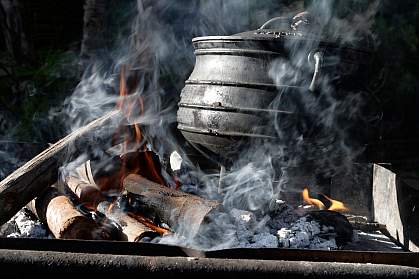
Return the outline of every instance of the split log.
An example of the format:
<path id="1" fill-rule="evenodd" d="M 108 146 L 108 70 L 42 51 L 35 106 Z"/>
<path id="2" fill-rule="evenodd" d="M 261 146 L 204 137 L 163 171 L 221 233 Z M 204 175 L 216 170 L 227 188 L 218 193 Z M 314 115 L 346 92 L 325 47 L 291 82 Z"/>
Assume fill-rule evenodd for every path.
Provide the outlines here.
<path id="1" fill-rule="evenodd" d="M 221 204 L 217 201 L 207 200 L 197 196 L 172 189 L 150 181 L 139 175 L 132 174 L 126 177 L 123 183 L 124 189 L 128 192 L 128 196 L 134 208 L 138 208 L 146 215 L 153 215 L 168 225 L 176 231 L 182 231 L 193 237 L 197 234 L 202 224 L 208 222 L 211 214 L 220 210 L 221 212 Z"/>
<path id="2" fill-rule="evenodd" d="M 0 225 L 5 223 L 23 207 L 43 191 L 56 182 L 58 177 L 58 170 L 64 160 L 66 155 L 70 153 L 74 155 L 83 150 L 88 146 L 95 141 L 95 137 L 107 138 L 112 129 L 108 127 L 113 123 L 120 123 L 123 118 L 122 112 L 118 110 L 114 110 L 104 116 L 73 132 L 48 148 L 18 169 L 2 181 L 0 183 Z M 102 132 L 103 127 L 106 127 L 107 133 Z"/>
<path id="3" fill-rule="evenodd" d="M 103 201 L 98 205 L 97 210 L 103 214 L 109 219 L 113 221 L 120 226 L 123 234 L 124 240 L 131 242 L 138 242 L 147 237 L 152 239 L 160 235 L 160 234 L 154 231 L 150 228 L 131 217 L 125 212 L 122 211 L 118 206 L 106 201 Z"/>
<path id="4" fill-rule="evenodd" d="M 69 176 L 65 178 L 65 183 L 70 190 L 78 197 L 81 203 L 90 208 L 95 209 L 99 203 L 105 201 L 106 197 L 102 193 L 100 189 L 94 180 L 93 175 L 91 170 L 90 161 L 88 161 L 83 164 L 75 169 Z"/>
<path id="5" fill-rule="evenodd" d="M 109 234 L 105 228 L 98 224 L 93 220 L 87 217 L 78 211 L 76 207 L 67 195 L 61 194 L 55 187 L 51 187 L 37 198 L 31 201 L 26 207 L 35 214 L 41 222 L 48 225 L 48 227 L 55 237 L 59 239 L 85 239 L 89 240 L 94 239 L 109 239 Z"/>

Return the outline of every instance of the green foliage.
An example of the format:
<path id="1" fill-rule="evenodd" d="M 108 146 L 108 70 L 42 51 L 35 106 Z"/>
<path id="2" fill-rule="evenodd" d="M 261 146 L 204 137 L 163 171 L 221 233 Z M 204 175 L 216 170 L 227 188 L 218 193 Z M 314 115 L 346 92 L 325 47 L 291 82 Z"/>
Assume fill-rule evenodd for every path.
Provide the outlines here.
<path id="1" fill-rule="evenodd" d="M 62 75 L 62 71 L 64 70 L 63 65 L 67 66 L 72 64 L 77 58 L 75 54 L 71 52 L 67 52 L 63 50 L 59 49 L 44 49 L 39 51 L 37 55 L 37 59 L 38 63 L 34 66 L 30 67 L 17 67 L 15 70 L 17 77 L 21 79 L 29 78 L 34 81 L 39 81 L 40 85 L 47 84 L 51 83 Z M 74 71 L 69 71 L 70 77 L 74 79 Z"/>
<path id="2" fill-rule="evenodd" d="M 77 83 L 79 78 L 78 65 L 77 66 L 78 56 L 73 52 L 65 51 L 61 49 L 42 49 L 37 52 L 36 57 L 36 64 L 31 66 L 16 66 L 12 67 L 14 75 L 0 79 L 0 104 L 7 104 L 8 108 L 15 116 L 18 121 L 17 126 L 13 130 L 16 139 L 34 141 L 43 139 L 45 135 L 41 135 L 38 120 L 47 121 L 50 109 L 61 104 L 64 99 L 72 92 Z M 10 80 L 17 80 L 19 84 L 17 92 L 13 92 L 10 87 Z M 53 123 L 47 124 L 53 126 Z"/>

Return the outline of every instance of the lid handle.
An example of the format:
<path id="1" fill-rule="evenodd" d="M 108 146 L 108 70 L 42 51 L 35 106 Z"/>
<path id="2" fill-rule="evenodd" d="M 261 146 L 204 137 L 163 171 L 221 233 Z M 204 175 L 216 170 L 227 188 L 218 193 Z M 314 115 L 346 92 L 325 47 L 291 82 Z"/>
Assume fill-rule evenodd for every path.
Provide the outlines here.
<path id="1" fill-rule="evenodd" d="M 310 64 L 314 64 L 314 70 L 312 80 L 309 87 L 309 91 L 313 92 L 317 90 L 318 89 L 321 78 L 321 69 L 323 61 L 323 53 L 320 51 L 311 51 L 308 56 L 308 60 Z"/>
<path id="2" fill-rule="evenodd" d="M 304 11 L 297 14 L 291 18 L 282 16 L 273 18 L 264 23 L 259 29 L 259 30 L 264 29 L 269 29 L 268 26 L 275 22 L 281 22 L 281 28 L 294 30 L 295 31 L 309 31 L 318 29 L 318 23 L 316 19 L 308 12 Z"/>
<path id="3" fill-rule="evenodd" d="M 264 23 L 259 29 L 259 30 L 264 29 L 269 29 L 267 28 L 271 23 L 281 21 L 282 24 L 280 25 L 284 24 L 288 30 L 290 27 L 290 22 L 291 24 L 290 18 L 286 17 L 274 17 Z"/>

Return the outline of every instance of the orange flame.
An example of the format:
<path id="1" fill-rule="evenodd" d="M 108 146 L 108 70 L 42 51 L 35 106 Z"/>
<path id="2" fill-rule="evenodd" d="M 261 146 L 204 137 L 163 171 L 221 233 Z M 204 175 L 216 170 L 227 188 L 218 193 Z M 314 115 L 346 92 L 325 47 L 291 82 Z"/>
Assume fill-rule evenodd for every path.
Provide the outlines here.
<path id="1" fill-rule="evenodd" d="M 119 174 L 120 189 L 122 189 L 122 182 L 126 176 L 132 173 L 139 173 L 151 179 L 155 182 L 165 185 L 165 182 L 157 169 L 155 164 L 152 159 L 151 152 L 147 151 L 146 143 L 144 139 L 140 125 L 136 123 L 129 127 L 125 126 L 120 128 L 116 133 L 114 137 L 120 134 L 125 137 L 122 145 L 122 149 L 121 164 L 121 168 Z M 145 107 L 143 96 L 135 94 L 138 84 L 135 78 L 128 77 L 127 73 L 130 69 L 125 65 L 121 66 L 119 90 L 120 90 L 120 99 L 117 103 L 117 108 L 122 110 L 126 118 L 129 119 L 133 113 L 134 114 L 144 115 Z M 144 160 L 132 165 L 133 160 L 130 160 L 129 150 L 133 143 L 138 152 L 142 152 L 144 156 L 138 156 Z M 124 136 L 130 134 L 133 136 Z M 126 81 L 130 81 L 128 85 Z"/>
<path id="2" fill-rule="evenodd" d="M 325 209 L 325 205 L 320 200 L 311 198 L 310 199 L 308 187 L 305 187 L 302 193 L 302 195 L 304 202 L 310 205 L 313 205 L 317 207 L 321 210 Z"/>
<path id="3" fill-rule="evenodd" d="M 126 85 L 125 73 L 126 69 L 125 65 L 122 65 L 121 67 L 120 78 L 119 91 L 121 99 L 117 102 L 117 108 L 122 109 L 123 105 L 124 98 L 127 94 Z"/>
<path id="4" fill-rule="evenodd" d="M 325 198 L 331 202 L 331 204 L 328 209 L 328 210 L 340 212 L 347 212 L 350 210 L 344 204 L 344 203 L 337 200 L 332 199 L 329 197 L 323 194 L 322 194 Z"/>
<path id="5" fill-rule="evenodd" d="M 320 209 L 320 210 L 324 210 L 325 209 L 338 212 L 347 212 L 350 210 L 344 204 L 344 203 L 337 200 L 335 200 L 323 194 L 322 194 L 327 200 L 331 202 L 331 204 L 327 209 L 326 207 L 323 202 L 317 199 L 311 198 L 309 195 L 309 191 L 308 187 L 305 187 L 302 193 L 302 195 L 303 199 L 306 204 L 313 205 Z"/>

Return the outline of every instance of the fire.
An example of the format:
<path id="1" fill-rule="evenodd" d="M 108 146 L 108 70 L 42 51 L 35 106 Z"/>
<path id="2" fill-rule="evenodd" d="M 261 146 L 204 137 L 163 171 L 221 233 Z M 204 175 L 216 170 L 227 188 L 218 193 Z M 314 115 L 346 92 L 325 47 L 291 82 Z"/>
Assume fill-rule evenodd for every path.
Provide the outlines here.
<path id="1" fill-rule="evenodd" d="M 321 210 L 325 209 L 325 205 L 320 200 L 316 199 L 310 198 L 309 193 L 309 191 L 307 187 L 305 187 L 303 191 L 302 195 L 304 202 L 310 205 L 313 205 L 317 207 Z"/>
<path id="2" fill-rule="evenodd" d="M 112 143 L 113 146 L 120 146 L 120 167 L 118 173 L 105 177 L 101 177 L 97 183 L 102 191 L 107 191 L 111 190 L 120 191 L 122 188 L 123 179 L 130 174 L 140 174 L 157 183 L 164 185 L 166 184 L 160 173 L 158 162 L 153 157 L 152 151 L 148 150 L 146 138 L 145 138 L 140 124 L 136 123 L 131 125 L 122 125 L 118 127 L 113 136 Z M 120 97 L 115 107 L 121 110 L 128 121 L 133 115 L 138 116 L 144 115 L 145 109 L 145 105 L 143 96 L 137 92 L 139 83 L 138 82 L 139 78 L 130 73 L 128 65 L 122 65 L 120 70 L 119 95 Z"/>
<path id="3" fill-rule="evenodd" d="M 344 204 L 344 203 L 337 200 L 332 199 L 329 197 L 323 194 L 322 194 L 325 198 L 331 202 L 331 204 L 328 209 L 328 210 L 340 212 L 347 212 L 350 210 Z"/>
<path id="4" fill-rule="evenodd" d="M 311 198 L 309 195 L 309 191 L 308 187 L 305 187 L 302 193 L 302 195 L 303 199 L 306 204 L 313 205 L 320 209 L 320 210 L 324 210 L 324 209 L 333 211 L 342 212 L 347 212 L 350 210 L 344 204 L 344 203 L 337 200 L 335 200 L 323 194 L 320 194 L 331 203 L 329 207 L 327 209 L 323 202 L 317 199 Z"/>
<path id="5" fill-rule="evenodd" d="M 164 185 L 165 183 L 156 167 L 151 154 L 147 149 L 146 142 L 144 138 L 139 124 L 135 123 L 131 128 L 133 134 L 133 138 L 129 136 L 125 138 L 123 146 L 123 154 L 127 154 L 129 145 L 134 142 L 136 146 L 138 146 L 137 152 L 141 152 L 145 156 L 140 156 L 144 161 L 137 164 L 128 168 L 127 155 L 121 155 L 121 162 L 120 183 L 122 184 L 123 179 L 128 175 L 132 173 L 140 173 L 146 176 L 156 182 Z M 138 84 L 135 80 L 127 84 L 128 77 L 127 76 L 127 66 L 122 64 L 121 69 L 119 88 L 120 99 L 117 105 L 118 108 L 123 110 L 128 120 L 132 114 L 137 113 L 144 115 L 144 97 L 134 91 L 137 89 Z M 127 132 L 130 128 L 126 126 L 122 133 L 130 134 Z"/>
<path id="6" fill-rule="evenodd" d="M 121 99 L 118 101 L 117 106 L 120 109 L 122 109 L 123 105 L 123 99 L 127 94 L 126 88 L 126 84 L 125 73 L 126 69 L 125 65 L 123 65 L 121 66 L 120 79 L 119 90 Z"/>

